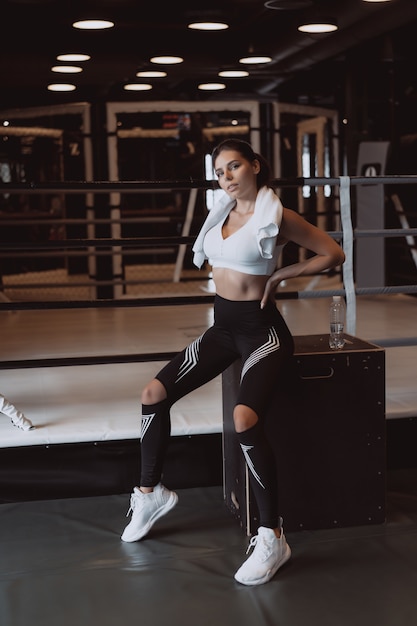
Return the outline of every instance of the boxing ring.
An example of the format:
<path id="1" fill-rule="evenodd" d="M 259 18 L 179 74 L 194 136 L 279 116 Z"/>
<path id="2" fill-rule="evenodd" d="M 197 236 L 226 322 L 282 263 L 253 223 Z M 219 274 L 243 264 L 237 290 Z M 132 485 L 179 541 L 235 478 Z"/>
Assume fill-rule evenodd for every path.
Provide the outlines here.
<path id="1" fill-rule="evenodd" d="M 176 290 L 174 295 L 150 297 L 146 294 L 97 299 L 85 297 L 69 301 L 64 298 L 33 301 L 12 300 L 14 287 L 3 282 L 3 298 L 0 303 L 1 391 L 31 419 L 36 428 L 25 433 L 13 427 L 5 416 L 0 416 L 0 443 L 5 463 L 1 481 L 4 500 L 128 492 L 137 475 L 140 431 L 140 391 L 144 383 L 174 354 L 211 325 L 213 293 L 209 275 L 194 275 L 183 294 L 177 257 L 172 269 Z M 395 448 L 390 454 L 395 463 L 406 453 L 417 422 L 417 354 L 415 285 L 355 287 L 353 276 L 353 243 L 362 237 L 416 237 L 417 228 L 362 231 L 352 228 L 350 191 L 353 186 L 368 183 L 370 178 L 298 179 L 289 184 L 341 185 L 341 230 L 329 234 L 343 241 L 347 259 L 342 272 L 294 281 L 281 287 L 277 294 L 277 303 L 293 335 L 328 333 L 328 305 L 333 294 L 344 294 L 347 302 L 347 332 L 386 349 L 386 416 L 389 442 L 391 429 Z M 177 403 L 172 410 L 172 449 L 167 471 L 168 481 L 181 486 L 201 486 L 221 483 L 222 477 L 222 404 L 221 377 Z M 12 249 L 54 251 L 64 248 L 68 251 L 95 250 L 100 254 L 106 248 L 128 249 L 169 245 L 182 251 L 194 241 L 188 234 L 173 238 L 71 240 L 41 244 L 4 245 L 3 254 Z M 108 183 L 62 184 L 60 191 L 108 194 L 116 191 L 130 192 L 150 185 L 145 183 Z M 415 177 L 378 177 L 377 184 L 408 184 L 417 182 Z M 26 193 L 48 193 L 57 190 L 51 185 L 23 185 Z M 98 286 L 88 277 L 80 286 L 90 293 Z M 9 192 L 22 191 L 22 185 L 6 187 Z M 117 294 L 124 280 L 115 278 Z M 276 180 L 278 187 L 290 183 Z"/>

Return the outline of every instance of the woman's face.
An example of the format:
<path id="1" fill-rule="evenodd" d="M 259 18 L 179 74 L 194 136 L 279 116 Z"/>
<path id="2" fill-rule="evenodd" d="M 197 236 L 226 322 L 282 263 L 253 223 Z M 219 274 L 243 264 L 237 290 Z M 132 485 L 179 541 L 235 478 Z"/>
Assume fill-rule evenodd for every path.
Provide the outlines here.
<path id="1" fill-rule="evenodd" d="M 214 166 L 220 187 L 229 195 L 233 198 L 245 198 L 248 194 L 253 195 L 257 190 L 257 185 L 256 178 L 260 168 L 260 163 L 255 159 L 252 163 L 245 159 L 238 151 L 232 150 L 223 150 L 217 157 Z"/>

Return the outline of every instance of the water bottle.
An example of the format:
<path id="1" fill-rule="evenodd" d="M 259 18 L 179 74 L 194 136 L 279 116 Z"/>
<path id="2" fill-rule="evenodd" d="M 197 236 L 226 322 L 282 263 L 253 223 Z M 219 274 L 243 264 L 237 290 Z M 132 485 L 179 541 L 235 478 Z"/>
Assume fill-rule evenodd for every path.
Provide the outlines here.
<path id="1" fill-rule="evenodd" d="M 345 306 L 344 301 L 341 296 L 334 296 L 330 308 L 330 324 L 329 347 L 333 350 L 338 350 L 343 348 L 345 344 L 344 332 L 345 314 Z"/>

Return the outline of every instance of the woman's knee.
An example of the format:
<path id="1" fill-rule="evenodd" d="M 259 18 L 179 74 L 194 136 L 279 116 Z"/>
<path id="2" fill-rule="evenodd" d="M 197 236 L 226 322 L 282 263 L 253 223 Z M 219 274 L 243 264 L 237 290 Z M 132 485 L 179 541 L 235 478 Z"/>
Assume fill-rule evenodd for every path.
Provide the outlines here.
<path id="1" fill-rule="evenodd" d="M 166 399 L 167 395 L 165 388 L 161 382 L 156 379 L 154 379 L 146 385 L 142 391 L 141 398 L 142 404 L 147 405 L 152 405 L 161 402 Z"/>
<path id="2" fill-rule="evenodd" d="M 254 426 L 258 421 L 258 415 L 254 410 L 247 406 L 242 404 L 237 404 L 234 409 L 233 416 L 235 431 L 238 433 L 243 432 Z"/>

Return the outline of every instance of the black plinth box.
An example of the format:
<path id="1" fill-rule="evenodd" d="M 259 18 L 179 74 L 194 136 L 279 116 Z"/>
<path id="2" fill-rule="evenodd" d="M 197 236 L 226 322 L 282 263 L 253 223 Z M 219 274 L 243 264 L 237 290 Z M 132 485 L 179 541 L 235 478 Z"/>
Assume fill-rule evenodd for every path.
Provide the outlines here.
<path id="1" fill-rule="evenodd" d="M 347 334 L 345 347 L 337 352 L 328 348 L 328 335 L 295 336 L 295 350 L 293 362 L 284 375 L 277 379 L 276 391 L 266 421 L 266 428 L 276 456 L 277 466 L 279 507 L 286 531 L 322 529 L 384 523 L 385 517 L 386 438 L 385 433 L 385 351 L 381 348 Z M 240 364 L 236 363 L 223 373 L 224 467 L 224 493 L 225 503 L 247 534 L 252 534 L 258 528 L 257 509 L 249 486 L 248 471 L 234 432 L 233 412 L 240 373 Z"/>

